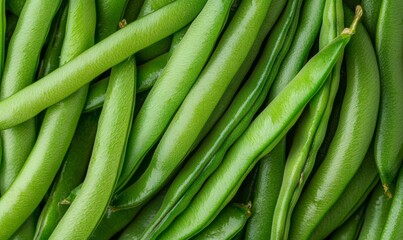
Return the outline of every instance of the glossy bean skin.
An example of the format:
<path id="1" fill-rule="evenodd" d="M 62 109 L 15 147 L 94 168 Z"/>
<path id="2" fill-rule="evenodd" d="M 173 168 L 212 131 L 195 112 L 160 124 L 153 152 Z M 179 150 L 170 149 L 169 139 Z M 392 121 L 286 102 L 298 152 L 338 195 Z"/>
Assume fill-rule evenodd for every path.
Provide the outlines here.
<path id="1" fill-rule="evenodd" d="M 233 238 L 237 233 L 241 231 L 251 214 L 250 206 L 246 205 L 234 204 L 228 204 L 210 224 L 205 229 L 191 239 L 200 240 L 205 240 L 212 239 L 210 240 L 219 239 L 228 240 Z"/>
<path id="2" fill-rule="evenodd" d="M 133 123 L 133 127 L 130 134 L 126 156 L 124 163 L 123 170 L 119 178 L 118 189 L 121 189 L 127 182 L 133 174 L 150 148 L 160 139 L 175 113 L 182 103 L 195 82 L 208 59 L 224 24 L 231 4 L 231 0 L 227 0 L 223 2 L 209 2 L 191 25 L 186 34 L 173 53 L 163 71 L 148 95 Z M 151 167 L 147 168 L 147 173 L 140 178 L 140 181 L 129 187 L 135 189 L 139 187 L 143 188 L 154 168 L 156 160 L 153 160 Z M 139 198 L 138 195 L 151 194 L 138 191 L 133 198 Z M 124 199 L 116 205 L 122 205 L 131 200 Z M 121 198 L 124 193 L 120 193 L 117 198 Z M 130 190 L 125 195 L 131 195 Z M 165 178 L 161 174 L 158 178 Z M 171 79 L 175 80 L 174 84 Z"/>
<path id="3" fill-rule="evenodd" d="M 353 240 L 357 239 L 358 236 L 363 222 L 365 211 L 365 204 L 359 208 L 345 223 L 336 230 L 333 232 L 329 238 L 331 240 Z"/>
<path id="4" fill-rule="evenodd" d="M 135 59 L 131 57 L 113 68 L 111 75 L 104 106 L 101 113 L 90 162 L 87 173 L 81 188 L 73 202 L 53 232 L 49 239 L 64 239 L 67 237 L 73 239 L 84 239 L 89 237 L 96 227 L 104 214 L 112 196 L 121 165 L 127 139 L 127 135 L 130 129 L 131 121 L 134 108 L 135 84 Z"/>
<path id="5" fill-rule="evenodd" d="M 328 236 L 333 231 L 344 223 L 363 203 L 379 180 L 377 169 L 375 163 L 372 149 L 369 149 L 363 162 L 355 175 L 332 207 L 326 214 L 312 234 L 312 239 L 322 239 Z"/>
<path id="6" fill-rule="evenodd" d="M 384 193 L 383 188 L 381 182 L 375 186 L 372 192 L 370 197 L 365 211 L 364 222 L 358 238 L 359 240 L 363 240 L 380 239 L 382 232 L 383 228 L 385 225 L 388 214 L 392 201 L 392 199 L 388 198 Z"/>
<path id="7" fill-rule="evenodd" d="M 229 83 L 235 75 L 238 68 L 243 62 L 257 35 L 259 28 L 252 29 L 245 26 L 255 25 L 260 27 L 269 7 L 269 1 L 263 2 L 256 2 L 253 0 L 248 0 L 243 2 L 222 37 L 210 59 L 198 78 L 198 80 L 187 95 L 180 106 L 161 139 L 154 154 L 152 162 L 142 177 L 133 185 L 117 196 L 115 205 L 119 208 L 125 208 L 133 206 L 145 199 L 149 198 L 152 194 L 163 186 L 172 176 L 172 174 L 189 152 L 206 122 L 223 94 Z M 227 71 L 220 71 L 225 66 Z"/>
<path id="8" fill-rule="evenodd" d="M 126 8 L 124 14 L 124 19 L 126 19 L 127 23 L 130 23 L 137 19 L 141 9 L 145 0 L 128 0 Z"/>
<path id="9" fill-rule="evenodd" d="M 141 239 L 144 231 L 146 231 L 159 209 L 161 205 L 166 192 L 163 191 L 145 205 L 139 213 L 123 231 L 120 235 L 118 239 L 121 240 L 128 240 Z"/>
<path id="10" fill-rule="evenodd" d="M 35 235 L 35 239 L 48 239 L 57 224 L 67 210 L 69 206 L 61 203 L 65 198 L 67 198 L 71 191 L 83 181 L 91 154 L 99 117 L 99 111 L 95 111 L 88 114 L 82 115 L 80 119 L 74 136 L 71 144 L 67 152 L 63 163 L 55 180 L 54 181 L 50 195 L 43 209 L 39 218 Z"/>
<path id="11" fill-rule="evenodd" d="M 122 61 L 137 51 L 177 31 L 194 19 L 204 5 L 205 0 L 200 1 L 178 0 L 143 18 L 128 25 L 123 29 L 113 34 L 101 42 L 97 44 L 45 77 L 4 100 L 0 102 L 0 111 L 7 113 L 0 116 L 0 130 L 14 126 L 31 118 L 47 107 L 65 98 L 103 72 Z M 155 31 L 149 31 L 150 28 L 159 29 Z M 133 43 L 132 39 L 140 40 Z M 92 63 L 97 62 L 96 68 Z M 179 11 L 183 14 L 174 14 Z"/>
<path id="12" fill-rule="evenodd" d="M 212 221 L 219 212 L 234 195 L 239 187 L 242 181 L 252 169 L 258 160 L 270 152 L 295 122 L 304 106 L 308 103 L 310 99 L 319 89 L 324 82 L 349 40 L 352 33 L 351 29 L 347 29 L 327 47 L 310 60 L 289 85 L 259 115 L 249 126 L 239 139 L 233 144 L 220 166 L 203 186 L 187 209 L 171 224 L 169 229 L 162 233 L 159 239 L 181 239 L 190 237 L 198 232 Z M 237 159 L 242 159 L 242 161 L 237 161 Z"/>
<path id="13" fill-rule="evenodd" d="M 128 0 L 96 0 L 97 16 L 97 26 L 95 34 L 95 41 L 98 42 L 102 40 L 110 35 L 116 31 L 124 13 L 125 8 Z"/>
<path id="14" fill-rule="evenodd" d="M 380 10 L 382 1 L 366 0 L 362 0 L 361 3 L 362 6 L 364 11 L 363 18 L 363 22 L 374 43 L 375 41 L 376 31 L 378 20 Z"/>
<path id="15" fill-rule="evenodd" d="M 323 162 L 313 176 L 309 184 L 300 197 L 291 218 L 290 238 L 309 239 L 317 226 L 332 206 L 335 203 L 357 171 L 363 160 L 367 151 L 374 133 L 378 110 L 379 102 L 379 76 L 376 58 L 371 41 L 366 31 L 362 25 L 358 24 L 357 29 L 357 33 L 347 46 L 345 54 L 346 58 L 347 74 L 347 86 L 342 105 L 338 126 L 334 137 L 325 158 Z M 351 14 L 348 16 L 345 10 L 347 22 L 352 20 Z M 365 63 L 362 59 L 366 59 Z M 371 68 L 367 68 L 370 64 Z M 371 69 L 371 73 L 367 70 Z"/>
<path id="16" fill-rule="evenodd" d="M 389 212 L 387 217 L 386 222 L 382 231 L 381 240 L 394 239 L 403 239 L 403 230 L 401 227 L 403 223 L 403 167 L 401 167 L 396 180 L 396 188 L 394 197 L 393 197 Z"/>
<path id="17" fill-rule="evenodd" d="M 403 22 L 403 1 L 398 1 L 384 0 L 381 5 L 376 31 L 376 49 L 379 65 L 381 80 L 381 96 L 380 109 L 377 126 L 374 149 L 375 153 L 375 159 L 377 163 L 381 180 L 384 185 L 385 190 L 388 194 L 388 187 L 395 177 L 402 162 L 403 152 L 403 130 L 400 126 L 403 121 L 403 95 L 399 92 L 403 87 L 403 52 L 403 28 L 401 28 L 399 23 Z"/>

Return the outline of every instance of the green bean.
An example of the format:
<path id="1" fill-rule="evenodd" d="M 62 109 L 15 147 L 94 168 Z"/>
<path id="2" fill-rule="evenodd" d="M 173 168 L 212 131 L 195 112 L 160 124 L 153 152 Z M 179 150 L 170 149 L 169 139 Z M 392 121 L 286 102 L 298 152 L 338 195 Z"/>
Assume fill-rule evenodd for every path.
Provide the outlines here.
<path id="1" fill-rule="evenodd" d="M 261 26 L 263 20 L 266 15 L 270 2 L 255 2 L 255 0 L 251 0 L 243 2 L 232 20 L 230 25 L 226 30 L 212 56 L 200 76 L 198 80 L 192 88 L 176 113 L 164 134 L 154 154 L 153 159 L 143 176 L 135 183 L 117 196 L 115 204 L 118 208 L 122 208 L 131 207 L 148 198 L 156 191 L 162 187 L 172 176 L 172 174 L 189 152 L 203 127 L 237 70 L 244 60 L 257 35 L 258 29 L 245 27 L 251 25 Z M 226 71 L 221 71 L 222 66 L 226 66 Z M 148 180 L 153 178 L 153 182 Z M 151 186 L 147 184 L 152 182 Z M 175 145 L 171 144 L 175 141 Z"/>
<path id="2" fill-rule="evenodd" d="M 142 6 L 145 0 L 128 0 L 128 1 L 125 12 L 124 13 L 124 19 L 126 19 L 127 23 L 130 23 L 136 20 L 137 19 L 140 12 Z"/>
<path id="3" fill-rule="evenodd" d="M 187 209 L 173 222 L 167 230 L 160 235 L 160 239 L 183 239 L 194 235 L 207 225 L 211 221 L 233 196 L 240 184 L 259 159 L 260 159 L 273 149 L 273 148 L 291 127 L 295 122 L 299 114 L 310 99 L 319 89 L 324 82 L 337 60 L 340 56 L 354 31 L 358 16 L 351 29 L 347 29 L 327 47 L 310 60 L 294 79 L 259 115 L 250 125 L 242 135 L 231 147 L 220 166 L 203 186 Z"/>
<path id="4" fill-rule="evenodd" d="M 19 240 L 32 239 L 35 233 L 35 227 L 37 223 L 38 215 L 38 209 L 36 209 L 33 214 L 29 217 L 9 239 L 12 240 Z"/>
<path id="5" fill-rule="evenodd" d="M 26 0 L 8 0 L 6 1 L 5 1 L 7 5 L 7 9 L 11 11 L 11 12 L 17 16 L 20 16 L 21 13 L 25 4 Z"/>
<path id="6" fill-rule="evenodd" d="M 109 82 L 109 77 L 102 79 L 90 85 L 89 90 L 83 112 L 90 112 L 97 109 L 101 108 L 104 102 L 105 98 L 105 96 Z"/>
<path id="7" fill-rule="evenodd" d="M 365 240 L 380 239 L 382 232 L 386 222 L 387 217 L 392 201 L 393 200 L 389 198 L 384 194 L 382 184 L 377 184 L 372 192 L 368 202 L 367 209 L 366 207 L 364 222 L 358 240 Z"/>
<path id="8" fill-rule="evenodd" d="M 161 136 L 174 115 L 196 80 L 205 64 L 215 44 L 226 18 L 230 6 L 231 0 L 227 0 L 223 2 L 210 1 L 190 26 L 186 34 L 168 61 L 167 65 L 151 90 L 139 113 L 136 117 L 133 123 L 133 127 L 130 133 L 128 148 L 123 166 L 123 170 L 119 178 L 118 189 L 124 186 L 133 174 L 145 155 Z M 131 186 L 139 186 L 143 189 L 142 182 L 147 181 L 143 176 L 141 182 Z M 117 205 L 127 204 L 128 199 L 122 198 Z M 151 194 L 138 191 L 135 195 Z M 127 193 L 131 196 L 130 189 Z M 175 79 L 175 84 L 171 81 Z M 162 175 L 157 177 L 162 179 Z"/>
<path id="9" fill-rule="evenodd" d="M 162 192 L 145 205 L 140 212 L 133 220 L 124 230 L 119 237 L 119 240 L 124 240 L 124 239 L 128 240 L 141 239 L 141 237 L 144 231 L 146 231 L 149 225 L 158 211 L 165 195 L 165 194 L 164 190 Z"/>
<path id="10" fill-rule="evenodd" d="M 372 148 L 370 148 L 364 160 L 356 174 L 351 180 L 343 192 L 318 225 L 311 237 L 311 239 L 323 239 L 338 227 L 342 225 L 362 204 L 368 196 L 379 180 L 378 174 L 374 159 Z"/>
<path id="11" fill-rule="evenodd" d="M 1 27 L 0 34 L 0 75 L 2 75 L 3 71 L 4 60 L 5 52 L 6 35 L 7 31 L 6 17 L 5 0 L 2 0 L 0 4 L 0 15 L 1 13 L 0 20 L 0 29 Z M 1 163 L 1 153 L 0 155 L 0 165 Z M 0 82 L 1 84 L 1 79 Z M 1 150 L 1 146 L 0 148 Z"/>
<path id="12" fill-rule="evenodd" d="M 127 2 L 127 0 L 96 0 L 97 16 L 97 26 L 95 34 L 95 41 L 98 42 L 104 39 L 113 33 L 118 29 L 118 25 L 122 18 Z"/>
<path id="13" fill-rule="evenodd" d="M 268 154 L 260 160 L 258 167 L 258 173 L 257 180 L 255 184 L 255 189 L 252 201 L 253 202 L 252 209 L 252 213 L 251 217 L 248 221 L 244 239 L 263 239 L 271 236 L 271 228 L 265 226 L 272 226 L 273 215 L 278 195 L 281 185 L 281 180 L 283 176 L 285 161 L 285 144 L 281 144 L 281 147 L 276 147 Z"/>
<path id="14" fill-rule="evenodd" d="M 375 42 L 376 30 L 378 19 L 382 1 L 366 0 L 361 0 L 361 4 L 364 10 L 363 18 L 363 22 L 373 42 Z"/>
<path id="15" fill-rule="evenodd" d="M 380 76 L 381 80 L 381 96 L 380 109 L 375 137 L 375 158 L 383 185 L 386 193 L 390 195 L 389 186 L 394 179 L 402 162 L 403 154 L 403 130 L 400 126 L 403 121 L 403 95 L 399 92 L 403 87 L 403 54 L 403 30 L 398 23 L 403 22 L 403 1 L 383 0 L 381 6 L 376 31 L 376 50 L 379 63 Z"/>
<path id="16" fill-rule="evenodd" d="M 231 239 L 243 228 L 251 214 L 250 206 L 246 205 L 234 204 L 229 204 L 222 210 L 212 223 L 191 239 L 199 240 L 203 240 L 212 239 L 210 240 L 219 239 Z"/>
<path id="17" fill-rule="evenodd" d="M 54 229 L 61 218 L 67 210 L 68 206 L 61 203 L 70 193 L 73 189 L 81 183 L 84 178 L 92 151 L 99 115 L 98 110 L 81 116 L 73 139 L 57 177 L 54 181 L 50 195 L 43 209 L 39 218 L 35 235 L 35 239 L 48 239 Z"/>
<path id="18" fill-rule="evenodd" d="M 88 238 L 96 227 L 105 212 L 111 198 L 117 179 L 119 172 L 121 159 L 123 158 L 128 131 L 130 130 L 131 119 L 134 106 L 135 84 L 135 66 L 134 57 L 129 59 L 112 68 L 111 75 L 104 106 L 101 114 L 95 139 L 94 147 L 86 176 L 82 186 L 75 199 L 51 235 L 49 239 L 63 239 L 67 237 L 73 239 L 83 239 Z"/>
<path id="19" fill-rule="evenodd" d="M 0 102 L 0 112 L 5 113 L 0 115 L 0 129 L 8 128 L 25 121 L 31 118 L 47 107 L 65 98 L 103 72 L 122 61 L 137 51 L 177 31 L 191 21 L 199 12 L 205 3 L 205 0 L 178 0 L 145 17 L 128 25 L 127 26 L 81 54 L 68 63 L 54 71 L 45 77 L 4 100 Z M 149 31 L 149 29 L 155 29 L 155 31 Z M 133 43 L 133 39 L 139 39 Z M 93 65 L 94 61 L 98 64 Z M 174 14 L 179 12 L 182 14 Z"/>
<path id="20" fill-rule="evenodd" d="M 403 206 L 402 202 L 403 196 L 403 167 L 400 168 L 396 182 L 396 187 L 395 194 L 392 200 L 391 206 L 383 229 L 382 234 L 380 240 L 394 239 L 403 239 L 403 229 L 401 228 L 403 221 Z"/>
<path id="21" fill-rule="evenodd" d="M 345 223 L 332 233 L 330 237 L 328 238 L 331 240 L 353 240 L 357 239 L 359 233 L 362 226 L 365 210 L 365 204 L 359 208 Z"/>
<path id="22" fill-rule="evenodd" d="M 9 12 L 6 12 L 6 27 L 5 40 L 5 44 L 3 52 L 4 56 L 5 56 L 10 40 L 15 30 L 18 20 L 18 16 L 15 15 Z M 4 63 L 4 58 L 3 60 L 3 65 Z"/>
<path id="23" fill-rule="evenodd" d="M 51 28 L 50 41 L 48 45 L 44 56 L 40 64 L 38 75 L 38 78 L 41 78 L 48 74 L 60 66 L 60 55 L 62 47 L 65 34 L 67 15 L 67 8 L 63 1 L 62 4 L 58 12 L 53 24 Z"/>
<path id="24" fill-rule="evenodd" d="M 262 25 L 257 36 L 255 41 L 252 46 L 247 56 L 228 86 L 222 97 L 209 118 L 209 119 L 203 128 L 195 143 L 196 146 L 204 138 L 221 116 L 227 108 L 231 102 L 234 96 L 242 83 L 244 79 L 247 75 L 261 48 L 264 40 L 274 25 L 276 21 L 280 15 L 286 3 L 286 0 L 281 0 L 277 1 L 272 1 L 270 4 L 269 9 Z"/>

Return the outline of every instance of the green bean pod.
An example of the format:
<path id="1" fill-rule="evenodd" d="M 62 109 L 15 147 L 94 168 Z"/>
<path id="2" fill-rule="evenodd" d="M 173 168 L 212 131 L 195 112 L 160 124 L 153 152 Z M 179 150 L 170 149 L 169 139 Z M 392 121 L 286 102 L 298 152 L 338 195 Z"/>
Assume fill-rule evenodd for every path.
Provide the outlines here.
<path id="1" fill-rule="evenodd" d="M 379 15 L 380 10 L 382 1 L 366 0 L 361 0 L 361 4 L 363 8 L 364 11 L 363 16 L 363 22 L 374 43 L 375 41 L 376 31 Z"/>
<path id="2" fill-rule="evenodd" d="M 375 157 L 380 175 L 381 180 L 384 186 L 385 192 L 391 195 L 388 188 L 394 179 L 402 162 L 403 156 L 403 128 L 400 127 L 403 120 L 403 96 L 400 91 L 403 87 L 403 52 L 403 28 L 400 26 L 403 21 L 403 1 L 383 0 L 381 6 L 376 31 L 376 50 L 379 63 L 379 67 L 381 80 L 381 97 L 380 108 L 375 139 Z"/>
<path id="3" fill-rule="evenodd" d="M 366 208 L 364 222 L 358 238 L 360 240 L 365 240 L 380 239 L 383 229 L 385 225 L 388 214 L 392 201 L 392 199 L 388 198 L 384 193 L 383 189 L 382 184 L 377 184 L 372 192 L 370 197 Z"/>
<path id="4" fill-rule="evenodd" d="M 365 212 L 365 204 L 359 208 L 345 223 L 333 232 L 329 238 L 329 240 L 353 240 L 357 239 L 358 236 L 362 226 Z"/>
<path id="5" fill-rule="evenodd" d="M 75 188 L 83 181 L 91 154 L 95 137 L 99 115 L 98 110 L 81 116 L 76 131 L 57 177 L 54 181 L 52 189 L 48 199 L 43 209 L 39 218 L 35 235 L 35 239 L 48 239 L 54 229 L 68 208 L 68 205 L 62 204 L 61 203 L 70 193 Z"/>
<path id="6" fill-rule="evenodd" d="M 371 41 L 366 31 L 362 25 L 358 23 L 357 30 L 357 34 L 351 40 L 346 49 L 347 83 L 347 88 L 344 97 L 337 130 L 327 153 L 326 157 L 314 175 L 309 184 L 300 197 L 294 211 L 291 219 L 290 238 L 308 239 L 312 234 L 319 223 L 335 202 L 343 191 L 359 168 L 364 158 L 369 146 L 374 132 L 378 110 L 379 100 L 379 76 L 376 58 Z M 346 14 L 349 21 L 352 17 Z M 325 190 L 326 194 L 322 194 Z"/>
<path id="7" fill-rule="evenodd" d="M 122 158 L 123 158 L 128 131 L 130 130 L 131 120 L 134 107 L 135 85 L 135 65 L 134 58 L 130 58 L 114 67 L 112 71 L 105 101 L 105 105 L 102 110 L 95 139 L 94 147 L 86 176 L 82 186 L 77 196 L 53 232 L 49 239 L 65 239 L 67 236 L 71 239 L 84 239 L 89 237 L 98 224 L 105 212 L 113 193 L 117 180 L 120 168 Z"/>
<path id="8" fill-rule="evenodd" d="M 401 167 L 396 181 L 396 187 L 395 194 L 393 198 L 387 218 L 386 222 L 383 228 L 382 234 L 380 240 L 396 239 L 403 239 L 403 228 L 402 230 L 403 219 L 403 167 Z"/>
<path id="9" fill-rule="evenodd" d="M 18 20 L 19 17 L 11 13 L 7 12 L 6 13 L 6 27 L 5 40 L 5 44 L 3 52 L 5 56 L 10 40 L 15 30 Z M 3 66 L 4 64 L 4 58 L 3 60 Z"/>
<path id="10" fill-rule="evenodd" d="M 130 240 L 141 239 L 143 232 L 145 232 L 151 223 L 154 217 L 158 211 L 162 203 L 165 193 L 163 190 L 162 193 L 158 195 L 145 205 L 139 213 L 123 231 L 120 235 L 118 239 L 121 240 Z"/>
<path id="11" fill-rule="evenodd" d="M 2 76 L 4 61 L 5 52 L 6 32 L 7 32 L 6 27 L 7 27 L 6 20 L 6 13 L 5 0 L 2 0 L 0 4 L 0 12 L 1 16 L 0 17 L 0 50 L 0 76 Z M 1 154 L 0 156 L 0 165 L 1 163 Z M 0 78 L 0 82 L 1 84 L 1 80 Z"/>
<path id="12" fill-rule="evenodd" d="M 247 28 L 251 25 L 260 27 L 266 15 L 270 1 L 262 1 L 248 0 L 243 2 L 226 30 L 208 63 L 176 113 L 169 125 L 157 147 L 149 167 L 139 180 L 117 196 L 115 204 L 118 208 L 123 208 L 132 207 L 150 197 L 155 192 L 159 190 L 172 176 L 172 174 L 189 152 L 206 122 L 223 94 L 229 83 L 244 60 L 257 35 L 259 28 Z M 225 65 L 226 71 L 221 70 Z M 186 39 L 184 38 L 181 43 Z"/>
<path id="13" fill-rule="evenodd" d="M 97 21 L 97 25 L 95 35 L 95 41 L 98 42 L 102 40 L 110 35 L 116 31 L 124 13 L 125 8 L 128 0 L 96 0 Z"/>
<path id="14" fill-rule="evenodd" d="M 4 100 L 0 102 L 0 112 L 5 113 L 0 115 L 0 129 L 8 128 L 25 121 L 31 118 L 47 107 L 58 102 L 65 98 L 103 72 L 122 61 L 137 51 L 177 31 L 194 19 L 204 5 L 206 0 L 178 0 L 145 17 L 128 25 L 124 28 L 110 36 L 81 54 L 68 63 L 60 67 L 45 77 Z M 155 29 L 155 31 L 149 31 L 149 29 Z M 133 42 L 133 38 L 139 40 Z M 98 64 L 93 65 L 94 61 Z M 174 14 L 179 12 L 182 14 Z"/>
<path id="15" fill-rule="evenodd" d="M 299 114 L 312 97 L 321 87 L 337 60 L 340 56 L 354 31 L 354 27 L 358 18 L 358 16 L 351 29 L 347 29 L 327 47 L 310 60 L 294 79 L 259 115 L 249 126 L 239 139 L 234 143 L 227 153 L 224 160 L 219 167 L 204 185 L 191 203 L 187 208 L 170 226 L 160 237 L 160 239 L 181 239 L 193 236 L 210 223 L 219 212 L 230 200 L 234 196 L 242 181 L 248 173 L 253 168 L 257 161 L 270 152 L 296 121 Z"/>
<path id="16" fill-rule="evenodd" d="M 331 208 L 326 214 L 317 227 L 312 235 L 311 239 L 323 239 L 329 235 L 333 231 L 344 223 L 362 204 L 368 196 L 379 180 L 377 169 L 375 163 L 372 149 L 370 147 L 364 160 L 359 169 L 346 188 Z"/>
<path id="17" fill-rule="evenodd" d="M 137 19 L 141 9 L 145 0 L 128 0 L 126 8 L 124 13 L 124 17 L 122 18 L 126 19 L 127 23 L 130 23 L 136 20 Z"/>
<path id="18" fill-rule="evenodd" d="M 173 53 L 163 71 L 148 95 L 143 105 L 133 123 L 133 127 L 130 134 L 126 156 L 123 167 L 123 170 L 119 178 L 118 189 L 122 188 L 127 182 L 136 170 L 147 152 L 159 139 L 196 80 L 204 66 L 214 46 L 222 28 L 226 20 L 226 16 L 231 5 L 231 0 L 224 1 L 209 1 L 198 16 L 193 22 L 189 28 L 186 34 Z M 123 199 L 118 205 L 127 201 L 129 199 Z M 143 177 L 141 181 L 144 182 L 147 177 Z M 145 194 L 139 191 L 136 195 Z M 143 189 L 143 184 L 139 182 Z M 157 178 L 163 177 L 162 175 Z"/>
<path id="19" fill-rule="evenodd" d="M 205 229 L 191 239 L 198 240 L 206 240 L 210 239 L 212 240 L 216 239 L 229 240 L 242 230 L 251 214 L 250 206 L 246 205 L 234 204 L 228 204 L 210 224 Z"/>
<path id="20" fill-rule="evenodd" d="M 48 44 L 43 58 L 40 64 L 38 72 L 38 77 L 36 78 L 41 78 L 48 74 L 60 66 L 60 56 L 63 42 L 65 35 L 67 16 L 67 6 L 66 2 L 62 2 L 51 28 L 50 35 L 50 40 Z"/>
<path id="21" fill-rule="evenodd" d="M 11 11 L 11 12 L 17 16 L 21 16 L 20 15 L 27 0 L 5 0 L 7 9 Z"/>

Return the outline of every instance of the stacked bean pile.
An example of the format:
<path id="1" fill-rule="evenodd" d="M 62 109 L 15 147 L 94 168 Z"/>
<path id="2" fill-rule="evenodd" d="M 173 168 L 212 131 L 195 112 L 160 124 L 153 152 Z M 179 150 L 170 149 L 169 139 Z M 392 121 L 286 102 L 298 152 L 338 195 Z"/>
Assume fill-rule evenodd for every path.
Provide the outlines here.
<path id="1" fill-rule="evenodd" d="M 403 1 L 389 0 L 246 0 L 3 0 L 1 6 L 1 33 L 0 130 L 0 239 L 267 239 L 403 239 L 403 36 Z"/>

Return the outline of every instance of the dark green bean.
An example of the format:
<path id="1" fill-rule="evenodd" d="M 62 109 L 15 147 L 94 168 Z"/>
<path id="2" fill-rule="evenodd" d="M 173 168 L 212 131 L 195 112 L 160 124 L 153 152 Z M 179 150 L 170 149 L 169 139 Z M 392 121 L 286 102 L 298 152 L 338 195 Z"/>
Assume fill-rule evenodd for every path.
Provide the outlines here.
<path id="1" fill-rule="evenodd" d="M 363 223 L 365 211 L 365 205 L 367 204 L 363 204 L 345 223 L 333 232 L 329 238 L 329 240 L 353 240 L 357 239 Z"/>
<path id="2" fill-rule="evenodd" d="M 25 4 L 26 0 L 7 0 L 6 2 L 5 0 L 7 6 L 6 6 L 8 10 L 9 10 L 14 14 L 19 17 Z"/>

